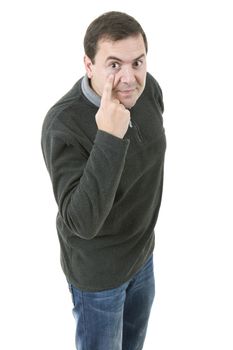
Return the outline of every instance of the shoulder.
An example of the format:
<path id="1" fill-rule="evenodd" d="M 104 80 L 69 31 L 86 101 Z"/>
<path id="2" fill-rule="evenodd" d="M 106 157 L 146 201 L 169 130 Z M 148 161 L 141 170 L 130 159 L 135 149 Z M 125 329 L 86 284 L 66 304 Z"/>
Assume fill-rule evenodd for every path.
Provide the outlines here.
<path id="1" fill-rule="evenodd" d="M 81 86 L 82 77 L 71 89 L 50 108 L 45 117 L 43 122 L 42 129 L 42 138 L 50 135 L 60 135 L 64 134 L 67 137 L 73 133 L 73 122 L 78 119 L 79 115 L 82 115 L 82 111 L 89 109 L 83 97 Z"/>
<path id="2" fill-rule="evenodd" d="M 148 72 L 147 71 L 146 82 L 146 88 L 150 89 L 156 94 L 162 94 L 162 90 L 157 80 Z"/>
<path id="3" fill-rule="evenodd" d="M 157 102 L 155 103 L 158 103 L 162 113 L 164 110 L 163 95 L 162 90 L 158 82 L 151 74 L 147 72 L 146 80 L 145 91 L 143 91 Z"/>

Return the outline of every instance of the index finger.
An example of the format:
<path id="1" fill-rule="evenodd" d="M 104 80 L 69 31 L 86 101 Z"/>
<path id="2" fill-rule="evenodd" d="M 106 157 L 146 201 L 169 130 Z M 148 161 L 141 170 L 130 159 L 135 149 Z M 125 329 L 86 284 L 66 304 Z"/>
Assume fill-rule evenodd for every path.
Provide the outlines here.
<path id="1" fill-rule="evenodd" d="M 114 80 L 114 75 L 112 74 L 110 74 L 107 78 L 104 86 L 102 95 L 101 99 L 101 103 L 104 103 L 109 101 L 112 100 L 112 92 Z"/>

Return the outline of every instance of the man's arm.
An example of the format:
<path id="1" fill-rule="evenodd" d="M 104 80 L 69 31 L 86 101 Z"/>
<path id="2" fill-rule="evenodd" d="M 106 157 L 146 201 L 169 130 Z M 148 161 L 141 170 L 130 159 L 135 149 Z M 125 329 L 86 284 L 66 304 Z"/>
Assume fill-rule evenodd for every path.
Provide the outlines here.
<path id="1" fill-rule="evenodd" d="M 73 145 L 65 141 L 66 136 L 61 133 L 49 133 L 42 140 L 42 147 L 48 170 L 52 181 L 54 193 L 59 209 L 61 215 L 68 228 L 80 237 L 84 239 L 92 239 L 98 234 L 108 215 L 113 205 L 114 200 L 124 167 L 129 141 L 121 139 L 98 129 L 92 150 L 88 159 L 79 145 Z"/>
<path id="2" fill-rule="evenodd" d="M 67 137 L 66 131 L 60 132 L 52 131 L 48 132 L 42 143 L 43 152 L 53 185 L 53 189 L 60 213 L 69 229 L 84 239 L 91 239 L 97 235 L 105 221 L 112 207 L 124 166 L 129 141 L 122 140 L 128 128 L 130 117 L 130 112 L 116 99 L 112 95 L 112 90 L 114 82 L 114 75 L 110 75 L 107 79 L 104 88 L 99 109 L 96 115 L 96 121 L 98 129 L 92 150 L 88 159 L 80 146 L 65 141 Z"/>

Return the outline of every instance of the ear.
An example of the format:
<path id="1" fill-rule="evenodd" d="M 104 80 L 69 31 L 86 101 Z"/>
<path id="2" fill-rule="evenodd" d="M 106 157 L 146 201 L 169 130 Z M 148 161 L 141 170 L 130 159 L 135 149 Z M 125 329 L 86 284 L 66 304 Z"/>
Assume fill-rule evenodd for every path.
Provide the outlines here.
<path id="1" fill-rule="evenodd" d="M 87 75 L 89 79 L 91 79 L 93 75 L 93 64 L 90 58 L 86 55 L 84 57 L 84 63 Z"/>

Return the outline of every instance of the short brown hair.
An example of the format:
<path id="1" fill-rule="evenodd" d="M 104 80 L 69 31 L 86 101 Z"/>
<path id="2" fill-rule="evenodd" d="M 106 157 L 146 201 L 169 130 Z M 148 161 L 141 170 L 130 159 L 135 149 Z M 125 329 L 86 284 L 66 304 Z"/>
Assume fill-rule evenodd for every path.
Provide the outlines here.
<path id="1" fill-rule="evenodd" d="M 142 35 L 144 41 L 146 52 L 148 51 L 148 45 L 146 36 L 140 24 L 131 16 L 125 13 L 115 11 L 111 11 L 103 14 L 97 18 L 88 26 L 84 39 L 84 47 L 85 53 L 91 60 L 94 63 L 95 56 L 97 52 L 99 39 L 100 40 L 105 38 L 114 41 L 122 40 L 130 36 L 136 36 L 140 34 Z"/>

